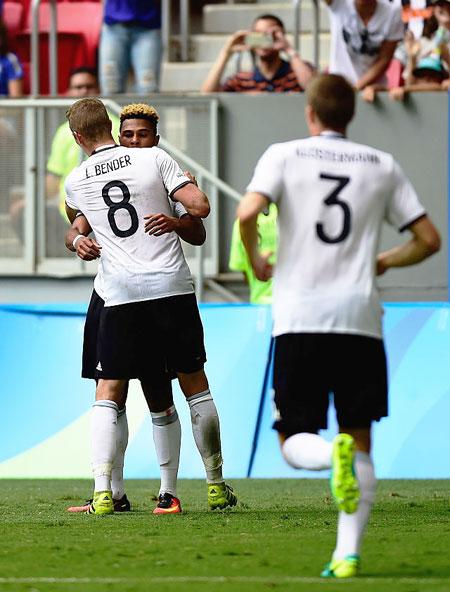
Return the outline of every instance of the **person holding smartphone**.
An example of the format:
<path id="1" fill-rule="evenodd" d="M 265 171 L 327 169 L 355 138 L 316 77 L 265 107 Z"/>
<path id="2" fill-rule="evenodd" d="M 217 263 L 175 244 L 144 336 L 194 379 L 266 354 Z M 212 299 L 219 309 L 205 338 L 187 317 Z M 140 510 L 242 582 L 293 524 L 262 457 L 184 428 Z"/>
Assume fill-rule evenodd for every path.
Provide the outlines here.
<path id="1" fill-rule="evenodd" d="M 256 18 L 250 31 L 238 31 L 230 37 L 217 58 L 201 88 L 202 93 L 219 92 L 300 92 L 304 90 L 315 73 L 314 68 L 302 59 L 286 38 L 284 24 L 276 15 L 265 14 Z M 239 71 L 221 83 L 224 71 L 230 58 L 245 51 L 250 51 L 253 59 L 253 69 L 249 71 Z M 288 57 L 289 62 L 282 58 L 280 54 Z"/>

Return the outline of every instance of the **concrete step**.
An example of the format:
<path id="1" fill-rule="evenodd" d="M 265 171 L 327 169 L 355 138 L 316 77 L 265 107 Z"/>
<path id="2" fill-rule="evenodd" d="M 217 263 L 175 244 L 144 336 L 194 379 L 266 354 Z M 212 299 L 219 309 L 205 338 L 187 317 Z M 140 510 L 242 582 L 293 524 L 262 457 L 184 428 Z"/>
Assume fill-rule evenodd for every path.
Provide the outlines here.
<path id="1" fill-rule="evenodd" d="M 216 58 L 230 35 L 222 34 L 200 34 L 198 35 L 192 35 L 190 41 L 190 60 L 197 62 L 213 62 Z M 312 62 L 314 58 L 314 36 L 310 33 L 306 33 L 300 36 L 300 54 L 306 60 Z M 320 61 L 326 63 L 328 60 L 330 45 L 330 37 L 329 33 L 322 33 L 320 36 Z M 174 53 L 171 58 L 175 60 L 179 54 L 179 38 L 175 37 L 173 39 Z M 291 34 L 287 36 L 293 46 L 294 40 Z"/>
<path id="2" fill-rule="evenodd" d="M 279 2 L 281 3 L 241 4 L 223 4 L 205 5 L 203 8 L 203 31 L 206 33 L 232 33 L 238 30 L 245 30 L 250 28 L 252 22 L 260 15 L 266 13 L 272 13 L 279 17 L 284 23 L 287 31 L 292 32 L 294 27 L 294 10 L 292 4 Z M 301 8 L 301 21 L 300 32 L 309 32 L 313 30 L 314 17 L 313 14 L 313 4 L 305 0 Z M 329 31 L 329 22 L 327 10 L 325 6 L 321 3 L 320 10 L 320 31 Z"/>

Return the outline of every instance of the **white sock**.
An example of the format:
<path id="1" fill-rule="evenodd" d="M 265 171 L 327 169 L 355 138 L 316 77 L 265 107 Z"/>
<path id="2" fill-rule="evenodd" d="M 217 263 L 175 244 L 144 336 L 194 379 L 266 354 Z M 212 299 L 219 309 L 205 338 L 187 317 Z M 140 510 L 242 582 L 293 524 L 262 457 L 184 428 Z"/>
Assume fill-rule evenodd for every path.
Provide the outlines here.
<path id="1" fill-rule="evenodd" d="M 125 495 L 123 475 L 124 459 L 129 437 L 126 409 L 125 407 L 118 411 L 117 419 L 116 440 L 116 451 L 112 466 L 111 479 L 112 496 L 114 500 L 119 500 Z"/>
<path id="2" fill-rule="evenodd" d="M 292 435 L 286 439 L 282 446 L 282 453 L 288 464 L 295 468 L 311 470 L 322 470 L 331 468 L 332 460 L 332 443 L 327 441 L 319 435 L 305 432 Z"/>
<path id="3" fill-rule="evenodd" d="M 151 412 L 153 428 L 153 436 L 157 457 L 159 462 L 161 475 L 160 494 L 169 493 L 177 498 L 177 476 L 179 465 L 179 461 L 181 441 L 181 426 L 175 406 L 173 405 L 165 411 L 156 413 Z"/>
<path id="4" fill-rule="evenodd" d="M 222 469 L 223 460 L 222 459 L 219 420 L 216 407 L 208 389 L 186 399 L 190 408 L 192 427 L 194 439 L 203 461 L 206 473 L 207 483 L 218 483 L 223 482 Z"/>
<path id="5" fill-rule="evenodd" d="M 376 490 L 376 479 L 372 462 L 369 454 L 363 452 L 357 451 L 355 457 L 355 470 L 360 486 L 360 502 L 357 510 L 354 514 L 339 513 L 338 524 L 337 542 L 335 550 L 333 554 L 333 559 L 341 559 L 350 554 L 359 554 L 363 535 L 369 519 L 371 509 L 374 502 Z"/>
<path id="6" fill-rule="evenodd" d="M 107 400 L 102 400 L 94 402 L 91 419 L 92 464 L 95 483 L 94 491 L 107 491 L 111 490 L 111 477 L 112 465 L 116 450 L 116 438 L 118 406 L 115 402 Z"/>

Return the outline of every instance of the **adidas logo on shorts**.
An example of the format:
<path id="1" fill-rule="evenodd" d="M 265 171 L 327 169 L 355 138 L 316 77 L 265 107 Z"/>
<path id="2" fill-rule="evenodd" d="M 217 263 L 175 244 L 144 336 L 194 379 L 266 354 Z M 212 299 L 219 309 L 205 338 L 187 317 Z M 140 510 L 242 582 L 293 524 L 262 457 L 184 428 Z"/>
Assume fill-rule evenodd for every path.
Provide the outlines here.
<path id="1" fill-rule="evenodd" d="M 96 367 L 97 372 L 98 371 L 102 371 L 102 369 L 101 362 L 99 361 Z"/>

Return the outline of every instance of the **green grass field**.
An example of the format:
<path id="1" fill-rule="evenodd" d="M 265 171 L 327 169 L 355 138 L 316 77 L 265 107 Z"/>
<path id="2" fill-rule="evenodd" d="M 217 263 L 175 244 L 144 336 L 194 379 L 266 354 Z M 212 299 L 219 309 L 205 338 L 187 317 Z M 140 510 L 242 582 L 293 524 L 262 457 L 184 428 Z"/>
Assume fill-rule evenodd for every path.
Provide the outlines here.
<path id="1" fill-rule="evenodd" d="M 152 495 L 157 493 L 157 482 L 136 480 L 127 482 L 127 494 L 134 505 L 131 513 L 100 517 L 66 513 L 67 506 L 84 500 L 91 490 L 91 482 L 64 480 L 0 480 L 0 591 L 61 592 L 84 591 L 92 592 L 195 591 L 203 592 L 242 591 L 326 591 L 409 592 L 450 592 L 450 481 L 380 481 L 377 501 L 363 549 L 363 572 L 360 578 L 346 581 L 321 580 L 317 577 L 324 563 L 328 560 L 334 545 L 336 514 L 324 480 L 236 480 L 231 482 L 240 498 L 238 508 L 214 514 L 206 509 L 206 487 L 202 481 L 180 481 L 179 492 L 185 510 L 182 515 L 152 516 Z"/>

